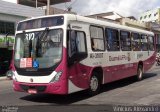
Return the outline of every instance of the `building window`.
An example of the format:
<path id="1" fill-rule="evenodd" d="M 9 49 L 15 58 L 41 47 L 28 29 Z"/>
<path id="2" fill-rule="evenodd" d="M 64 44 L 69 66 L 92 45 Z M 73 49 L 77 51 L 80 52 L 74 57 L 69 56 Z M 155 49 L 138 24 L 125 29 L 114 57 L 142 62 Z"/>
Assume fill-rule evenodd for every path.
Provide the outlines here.
<path id="1" fill-rule="evenodd" d="M 147 15 L 145 15 L 144 18 L 145 20 L 147 17 Z"/>
<path id="2" fill-rule="evenodd" d="M 157 11 L 154 15 L 155 16 L 159 15 L 158 14 Z"/>
<path id="3" fill-rule="evenodd" d="M 106 28 L 105 31 L 106 36 L 107 46 L 108 51 L 119 51 L 120 47 L 119 46 L 119 34 L 118 30 L 114 29 Z"/>
<path id="4" fill-rule="evenodd" d="M 130 51 L 131 49 L 131 43 L 130 32 L 122 31 L 121 30 L 120 35 L 121 47 L 122 51 Z"/>
<path id="5" fill-rule="evenodd" d="M 90 27 L 91 39 L 91 46 L 93 51 L 104 51 L 105 50 L 104 45 L 104 39 L 103 28 L 94 26 L 92 26 Z"/>
<path id="6" fill-rule="evenodd" d="M 0 27 L 1 25 L 0 30 L 0 34 L 7 34 L 8 33 L 14 35 L 15 31 L 15 24 L 12 22 L 10 22 L 0 21 Z"/>

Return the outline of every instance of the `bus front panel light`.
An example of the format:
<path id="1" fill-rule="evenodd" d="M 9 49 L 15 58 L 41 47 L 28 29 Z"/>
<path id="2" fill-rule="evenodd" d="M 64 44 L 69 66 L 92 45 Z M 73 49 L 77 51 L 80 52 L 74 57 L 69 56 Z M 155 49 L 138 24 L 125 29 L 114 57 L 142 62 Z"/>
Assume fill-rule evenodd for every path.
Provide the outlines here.
<path id="1" fill-rule="evenodd" d="M 12 79 L 15 81 L 17 81 L 17 79 L 14 72 L 12 70 L 11 74 L 12 72 Z"/>
<path id="2" fill-rule="evenodd" d="M 58 72 L 56 74 L 50 82 L 50 83 L 59 81 L 60 78 L 62 74 L 62 71 Z"/>

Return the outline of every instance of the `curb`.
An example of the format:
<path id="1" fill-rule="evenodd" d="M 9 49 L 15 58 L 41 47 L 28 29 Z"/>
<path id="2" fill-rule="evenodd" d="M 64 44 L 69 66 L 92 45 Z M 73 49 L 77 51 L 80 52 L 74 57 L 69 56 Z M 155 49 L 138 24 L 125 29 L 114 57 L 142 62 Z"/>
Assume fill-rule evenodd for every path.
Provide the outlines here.
<path id="1" fill-rule="evenodd" d="M 2 77 L 0 77 L 0 81 L 7 80 L 9 79 L 5 76 Z"/>

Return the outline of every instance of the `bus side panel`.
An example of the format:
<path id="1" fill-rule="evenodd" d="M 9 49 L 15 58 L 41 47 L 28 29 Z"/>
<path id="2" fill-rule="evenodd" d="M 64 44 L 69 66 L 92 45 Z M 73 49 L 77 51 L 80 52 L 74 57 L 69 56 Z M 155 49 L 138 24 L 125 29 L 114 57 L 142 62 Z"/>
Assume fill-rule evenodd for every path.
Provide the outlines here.
<path id="1" fill-rule="evenodd" d="M 142 60 L 138 59 L 137 60 L 137 61 L 133 63 L 129 63 L 116 65 L 104 67 L 104 78 L 103 82 L 106 83 L 118 80 L 132 76 L 136 75 L 137 73 L 138 65 L 141 60 L 142 62 L 143 64 L 143 68 L 144 72 L 148 71 L 154 64 L 155 62 L 155 58 L 156 54 L 153 50 L 150 54 L 151 56 L 147 59 L 142 61 Z M 147 54 L 142 54 L 145 55 Z"/>
<path id="2" fill-rule="evenodd" d="M 154 54 L 149 58 L 143 62 L 144 66 L 143 64 L 143 69 L 145 73 L 147 71 L 154 65 L 156 56 L 156 52 L 154 52 Z"/>
<path id="3" fill-rule="evenodd" d="M 137 71 L 137 63 L 132 63 L 128 64 L 118 65 L 107 67 L 105 68 L 104 79 L 104 83 L 106 83 L 122 79 L 128 77 L 135 75 Z"/>

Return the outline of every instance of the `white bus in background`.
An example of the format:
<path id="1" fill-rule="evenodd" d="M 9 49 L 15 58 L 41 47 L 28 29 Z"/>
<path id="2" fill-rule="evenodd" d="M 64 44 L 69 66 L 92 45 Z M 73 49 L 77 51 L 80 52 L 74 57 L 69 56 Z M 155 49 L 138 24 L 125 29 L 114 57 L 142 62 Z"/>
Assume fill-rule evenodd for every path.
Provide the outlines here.
<path id="1" fill-rule="evenodd" d="M 98 93 L 102 84 L 118 80 L 135 75 L 139 81 L 142 79 L 143 73 L 150 69 L 154 63 L 156 54 L 155 52 L 154 35 L 152 32 L 129 27 L 113 23 L 98 20 L 71 14 L 63 14 L 61 15 L 53 15 L 40 17 L 29 19 L 19 22 L 16 32 L 15 41 L 14 53 L 13 80 L 13 84 L 14 90 L 23 92 L 34 93 L 68 94 L 82 90 L 88 89 L 88 92 L 93 95 Z"/>

